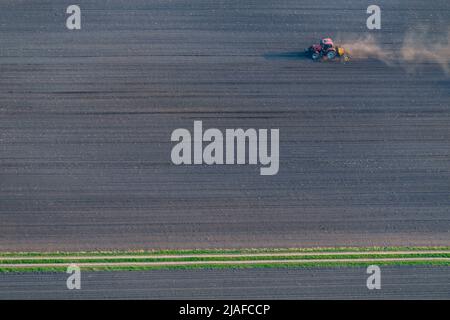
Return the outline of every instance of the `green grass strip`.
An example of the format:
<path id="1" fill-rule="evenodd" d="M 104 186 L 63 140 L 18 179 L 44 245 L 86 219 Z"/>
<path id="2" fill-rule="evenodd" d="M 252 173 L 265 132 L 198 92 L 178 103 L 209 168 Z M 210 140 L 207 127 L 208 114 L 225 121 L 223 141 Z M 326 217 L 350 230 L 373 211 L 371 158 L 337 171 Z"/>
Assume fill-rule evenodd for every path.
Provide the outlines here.
<path id="1" fill-rule="evenodd" d="M 239 249 L 205 249 L 183 250 L 157 250 L 103 251 L 64 252 L 0 252 L 0 257 L 37 257 L 44 256 L 49 257 L 78 256 L 101 256 L 146 255 L 178 255 L 201 254 L 235 254 L 280 253 L 295 253 L 344 252 L 342 251 L 350 252 L 391 251 L 416 251 L 425 250 L 427 251 L 450 250 L 450 246 L 434 246 L 432 247 L 344 247 L 290 248 L 261 248 Z"/>
<path id="2" fill-rule="evenodd" d="M 308 262 L 295 262 L 291 263 L 287 262 L 280 263 L 242 264 L 206 264 L 174 266 L 113 266 L 115 265 L 100 267 L 81 267 L 81 271 L 134 271 L 157 270 L 180 270 L 203 269 L 240 269 L 263 268 L 306 268 L 329 267 L 366 267 L 373 264 L 380 266 L 443 266 L 450 267 L 450 261 L 418 261 L 387 261 L 365 262 Z M 13 272 L 13 273 L 36 272 L 66 272 L 66 267 L 30 267 L 28 268 L 0 267 L 0 273 L 6 273 Z"/>
<path id="3" fill-rule="evenodd" d="M 244 261 L 267 260 L 289 260 L 334 259 L 356 259 L 367 258 L 371 259 L 394 258 L 450 258 L 450 252 L 448 253 L 424 253 L 420 254 L 416 253 L 400 254 L 365 254 L 363 253 L 347 255 L 334 254 L 328 255 L 314 255 L 314 254 L 302 256 L 245 256 L 245 255 L 237 257 L 184 257 L 162 258 L 108 258 L 108 259 L 99 257 L 90 259 L 77 259 L 76 257 L 70 260 L 53 258 L 49 259 L 32 259 L 4 260 L 0 259 L 0 264 L 66 264 L 75 263 L 122 263 L 127 262 L 131 263 L 136 262 L 188 262 L 227 261 Z"/>

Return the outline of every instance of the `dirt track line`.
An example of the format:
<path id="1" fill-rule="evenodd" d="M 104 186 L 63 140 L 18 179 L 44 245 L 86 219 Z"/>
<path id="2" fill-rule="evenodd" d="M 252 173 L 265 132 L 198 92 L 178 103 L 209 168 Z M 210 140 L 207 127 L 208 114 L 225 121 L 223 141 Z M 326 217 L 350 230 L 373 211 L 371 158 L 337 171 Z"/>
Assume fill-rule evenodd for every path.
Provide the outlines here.
<path id="1" fill-rule="evenodd" d="M 308 252 L 275 253 L 256 253 L 224 254 L 190 254 L 182 255 L 184 254 L 168 255 L 124 255 L 116 256 L 112 255 L 82 256 L 37 256 L 29 257 L 25 256 L 17 257 L 19 256 L 11 257 L 0 257 L 0 261 L 29 260 L 49 260 L 53 259 L 64 260 L 77 260 L 100 259 L 152 259 L 187 258 L 213 258 L 217 257 L 220 258 L 255 257 L 282 256 L 284 257 L 309 256 L 352 255 L 382 255 L 413 254 L 450 254 L 450 250 L 427 250 L 425 251 L 392 251 L 384 252 L 386 251 L 354 252 L 347 251 L 343 252 Z"/>
<path id="2" fill-rule="evenodd" d="M 419 262 L 426 261 L 433 261 L 450 262 L 450 258 L 362 258 L 360 259 L 315 259 L 305 260 L 301 259 L 297 260 L 255 260 L 233 261 L 180 261 L 158 262 L 119 262 L 109 263 L 105 262 L 97 263 L 77 263 L 77 266 L 82 267 L 100 267 L 123 266 L 133 267 L 134 266 L 170 266 L 205 265 L 217 264 L 218 265 L 230 265 L 253 264 L 283 264 L 306 263 L 319 263 L 330 262 L 334 263 L 365 262 L 400 262 L 415 261 Z M 31 263 L 29 264 L 0 264 L 0 268 L 15 268 L 38 267 L 63 267 L 71 264 L 59 263 Z"/>

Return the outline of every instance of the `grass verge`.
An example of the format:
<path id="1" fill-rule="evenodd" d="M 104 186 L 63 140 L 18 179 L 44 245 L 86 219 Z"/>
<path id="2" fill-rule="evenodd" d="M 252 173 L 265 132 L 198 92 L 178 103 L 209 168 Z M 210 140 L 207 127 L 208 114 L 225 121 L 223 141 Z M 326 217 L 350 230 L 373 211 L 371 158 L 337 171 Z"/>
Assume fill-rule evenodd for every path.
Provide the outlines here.
<path id="1" fill-rule="evenodd" d="M 387 255 L 379 254 L 363 254 L 345 255 L 333 254 L 324 256 L 320 255 L 290 256 L 254 256 L 224 257 L 217 256 L 215 257 L 183 257 L 161 258 L 155 257 L 151 258 L 147 257 L 137 258 L 126 258 L 126 255 L 122 258 L 101 258 L 103 257 L 85 259 L 75 258 L 69 260 L 56 258 L 34 259 L 6 260 L 2 260 L 0 257 L 0 264 L 52 264 L 85 263 L 122 263 L 127 262 L 131 263 L 138 262 L 191 262 L 224 261 L 234 261 L 238 262 L 243 261 L 272 260 L 296 260 L 300 259 L 305 260 L 328 259 L 368 259 L 366 258 L 374 259 L 393 258 L 397 259 L 408 258 L 450 258 L 450 252 L 448 253 L 428 253 L 420 254 L 416 253 L 406 254 L 391 254 Z"/>
<path id="2" fill-rule="evenodd" d="M 196 265 L 154 266 L 113 266 L 115 265 L 100 267 L 82 267 L 81 271 L 135 271 L 158 270 L 181 270 L 204 269 L 240 269 L 263 268 L 306 268 L 329 267 L 335 267 L 339 268 L 346 267 L 366 267 L 375 263 L 373 262 L 348 262 L 344 263 L 338 262 L 317 262 L 311 263 L 306 261 L 301 263 L 296 262 L 292 263 L 287 262 L 281 263 L 241 264 L 206 264 Z M 445 266 L 450 267 L 450 261 L 380 261 L 375 264 L 381 266 Z M 6 273 L 37 272 L 66 272 L 67 268 L 63 266 L 59 267 L 25 267 L 19 268 L 1 267 L 0 272 Z"/>
<path id="3" fill-rule="evenodd" d="M 379 247 L 361 248 L 337 247 L 335 248 L 299 248 L 277 249 L 247 249 L 231 250 L 223 249 L 201 250 L 170 250 L 148 251 L 112 251 L 90 252 L 52 252 L 48 253 L 24 252 L 14 253 L 8 252 L 0 253 L 0 272 L 64 272 L 69 264 L 78 264 L 83 271 L 101 271 L 179 269 L 269 268 L 366 266 L 371 264 L 384 265 L 411 265 L 450 266 L 450 247 Z M 228 254 L 234 256 L 219 256 Z"/>
<path id="4" fill-rule="evenodd" d="M 326 247 L 304 248 L 258 248 L 236 249 L 198 249 L 188 250 L 184 249 L 176 250 L 154 250 L 102 251 L 90 251 L 68 252 L 62 252 L 58 251 L 54 252 L 0 252 L 0 257 L 36 257 L 43 256 L 48 257 L 81 256 L 102 256 L 147 255 L 177 255 L 200 254 L 235 254 L 280 253 L 305 253 L 334 252 L 361 252 L 382 251 L 386 252 L 393 251 L 419 251 L 423 250 L 430 251 L 437 251 L 450 250 L 450 246 L 414 247 L 404 247 L 399 246 L 395 247 Z"/>

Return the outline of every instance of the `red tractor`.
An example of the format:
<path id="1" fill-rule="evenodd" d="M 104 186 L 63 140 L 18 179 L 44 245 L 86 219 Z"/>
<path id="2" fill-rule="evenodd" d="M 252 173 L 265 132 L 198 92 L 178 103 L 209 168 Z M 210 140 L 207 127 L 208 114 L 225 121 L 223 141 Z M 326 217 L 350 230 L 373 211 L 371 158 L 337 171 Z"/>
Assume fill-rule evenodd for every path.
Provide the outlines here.
<path id="1" fill-rule="evenodd" d="M 331 38 L 322 38 L 319 44 L 315 44 L 304 51 L 310 56 L 312 60 L 317 61 L 320 59 L 325 58 L 329 60 L 333 60 L 338 57 L 342 57 L 345 61 L 349 61 L 349 57 L 344 48 L 335 46 Z"/>

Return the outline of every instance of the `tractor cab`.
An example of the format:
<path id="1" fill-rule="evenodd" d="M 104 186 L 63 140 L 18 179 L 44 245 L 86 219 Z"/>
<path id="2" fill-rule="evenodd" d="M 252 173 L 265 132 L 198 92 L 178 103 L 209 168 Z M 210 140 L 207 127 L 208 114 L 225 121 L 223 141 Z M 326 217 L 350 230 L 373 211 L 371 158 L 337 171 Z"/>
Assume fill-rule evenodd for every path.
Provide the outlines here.
<path id="1" fill-rule="evenodd" d="M 323 51 L 325 51 L 325 52 L 334 47 L 334 44 L 331 38 L 324 38 L 320 40 L 320 46 L 321 46 Z"/>

